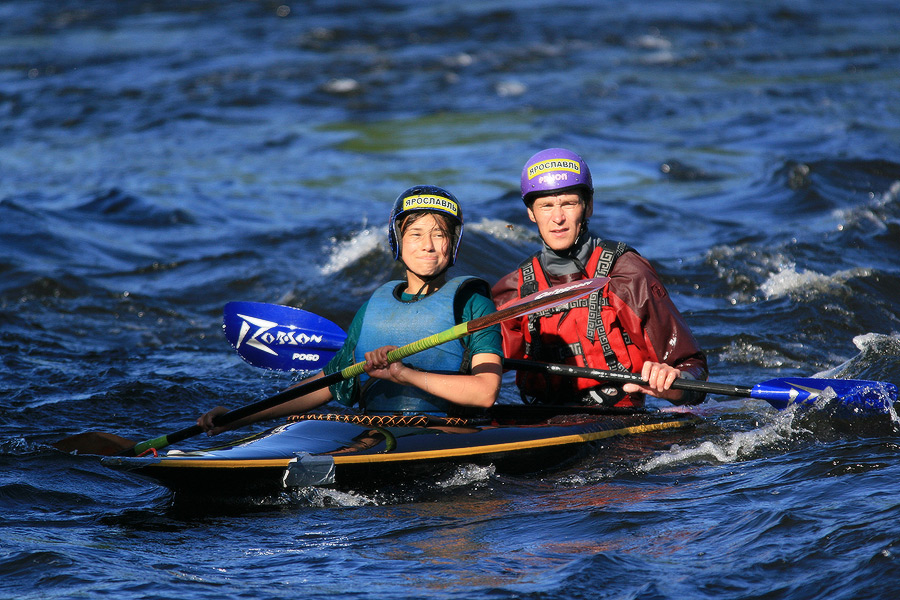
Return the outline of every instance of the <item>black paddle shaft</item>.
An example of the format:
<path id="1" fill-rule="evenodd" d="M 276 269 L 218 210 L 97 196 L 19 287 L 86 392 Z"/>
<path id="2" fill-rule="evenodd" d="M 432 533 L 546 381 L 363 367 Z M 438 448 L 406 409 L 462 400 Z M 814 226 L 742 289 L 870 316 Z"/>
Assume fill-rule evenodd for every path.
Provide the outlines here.
<path id="1" fill-rule="evenodd" d="M 535 361 L 504 358 L 503 363 L 505 368 L 515 370 L 523 370 L 567 377 L 573 377 L 620 383 L 632 383 L 644 385 L 647 383 L 638 374 L 588 368 L 569 365 L 539 362 Z M 680 378 L 676 378 L 671 387 L 675 389 L 744 397 L 752 397 L 752 387 Z"/>
<path id="2" fill-rule="evenodd" d="M 230 411 L 214 418 L 213 423 L 218 426 L 226 425 L 266 409 L 276 406 L 289 400 L 329 386 L 342 380 L 341 372 L 336 372 L 319 378 L 299 383 L 276 394 L 256 402 Z M 142 443 L 118 452 L 117 456 L 136 456 L 150 448 L 158 448 L 167 446 L 201 434 L 204 430 L 197 424 Z"/>

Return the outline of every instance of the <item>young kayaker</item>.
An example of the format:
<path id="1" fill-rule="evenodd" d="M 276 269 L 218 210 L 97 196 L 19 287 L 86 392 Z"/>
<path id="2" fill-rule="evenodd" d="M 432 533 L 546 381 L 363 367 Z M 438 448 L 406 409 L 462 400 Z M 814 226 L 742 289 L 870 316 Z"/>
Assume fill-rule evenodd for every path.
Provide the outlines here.
<path id="1" fill-rule="evenodd" d="M 552 285 L 597 276 L 611 277 L 605 289 L 575 303 L 502 323 L 503 345 L 506 357 L 576 365 L 607 370 L 640 373 L 648 385 L 625 384 L 622 388 L 594 380 L 544 376 L 539 373 L 518 371 L 516 381 L 524 400 L 554 403 L 583 402 L 626 407 L 642 405 L 645 393 L 679 404 L 701 403 L 704 394 L 670 389 L 675 377 L 707 379 L 707 359 L 651 264 L 625 243 L 599 239 L 588 232 L 588 220 L 593 214 L 593 184 L 588 166 L 578 154 L 558 147 L 540 151 L 527 161 L 521 175 L 521 194 L 530 219 L 536 224 L 543 243 L 542 249 L 493 286 L 493 297 L 498 307 Z"/>
<path id="2" fill-rule="evenodd" d="M 499 326 L 487 328 L 459 341 L 449 342 L 410 356 L 402 362 L 389 363 L 386 357 L 390 350 L 461 323 L 495 312 L 486 281 L 472 277 L 446 278 L 446 272 L 455 262 L 463 230 L 463 215 L 458 201 L 453 194 L 437 186 L 417 186 L 404 191 L 396 200 L 391 211 L 388 229 L 389 243 L 395 259 L 404 265 L 407 274 L 403 281 L 391 281 L 379 287 L 355 315 L 342 348 L 314 379 L 339 371 L 353 364 L 366 361 L 365 374 L 308 394 L 222 427 L 214 427 L 213 418 L 228 411 L 225 407 L 216 407 L 199 418 L 197 424 L 211 435 L 259 421 L 307 412 L 334 399 L 347 406 L 357 404 L 367 414 L 423 413 L 448 415 L 463 407 L 487 408 L 493 405 L 500 390 L 502 346 Z"/>

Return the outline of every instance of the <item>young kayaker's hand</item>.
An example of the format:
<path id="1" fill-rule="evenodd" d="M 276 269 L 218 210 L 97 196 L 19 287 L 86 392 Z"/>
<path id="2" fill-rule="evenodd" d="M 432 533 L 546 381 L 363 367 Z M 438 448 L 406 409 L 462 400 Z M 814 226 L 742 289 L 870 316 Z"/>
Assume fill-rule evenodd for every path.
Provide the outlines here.
<path id="1" fill-rule="evenodd" d="M 210 436 L 216 435 L 226 430 L 226 427 L 217 427 L 213 424 L 213 420 L 218 416 L 227 412 L 229 409 L 223 406 L 217 406 L 197 419 L 197 425 Z"/>
<path id="2" fill-rule="evenodd" d="M 683 394 L 682 390 L 671 389 L 672 383 L 681 375 L 681 371 L 669 365 L 650 361 L 646 361 L 642 368 L 641 376 L 648 384 L 642 385 L 627 383 L 622 388 L 627 393 L 633 393 L 640 392 L 671 401 L 681 400 Z"/>
<path id="3" fill-rule="evenodd" d="M 408 368 L 399 361 L 391 363 L 387 358 L 387 354 L 391 351 L 397 348 L 397 346 L 387 345 L 365 353 L 365 365 L 364 370 L 370 377 L 392 381 L 396 383 L 404 384 L 408 383 L 402 377 L 403 372 Z"/>

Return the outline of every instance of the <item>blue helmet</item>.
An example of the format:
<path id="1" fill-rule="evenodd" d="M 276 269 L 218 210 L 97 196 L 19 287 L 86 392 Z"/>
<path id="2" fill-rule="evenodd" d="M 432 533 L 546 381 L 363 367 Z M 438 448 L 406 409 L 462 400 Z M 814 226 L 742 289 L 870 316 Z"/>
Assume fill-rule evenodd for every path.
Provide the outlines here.
<path id="1" fill-rule="evenodd" d="M 445 189 L 436 186 L 426 185 L 419 185 L 408 189 L 398 196 L 391 210 L 388 231 L 390 246 L 395 260 L 400 260 L 400 239 L 399 222 L 402 216 L 414 211 L 432 212 L 446 215 L 455 226 L 452 232 L 450 266 L 455 263 L 458 250 L 463 231 L 463 216 L 461 207 L 456 197 Z"/>

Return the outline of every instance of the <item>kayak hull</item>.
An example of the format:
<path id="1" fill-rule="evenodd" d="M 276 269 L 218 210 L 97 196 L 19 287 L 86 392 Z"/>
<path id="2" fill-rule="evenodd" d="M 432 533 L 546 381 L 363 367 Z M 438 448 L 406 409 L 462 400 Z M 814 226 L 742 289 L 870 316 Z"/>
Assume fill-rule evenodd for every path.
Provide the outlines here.
<path id="1" fill-rule="evenodd" d="M 689 427 L 697 421 L 691 414 L 643 413 L 607 415 L 568 415 L 539 420 L 525 419 L 457 426 L 395 427 L 376 427 L 354 423 L 308 420 L 285 424 L 224 446 L 191 452 L 172 451 L 160 456 L 108 457 L 101 460 L 104 465 L 149 477 L 177 492 L 194 495 L 229 496 L 274 493 L 290 488 L 317 486 L 363 489 L 399 481 L 406 481 L 462 464 L 494 465 L 498 472 L 513 474 L 535 473 L 560 466 L 610 439 L 644 436 Z"/>

